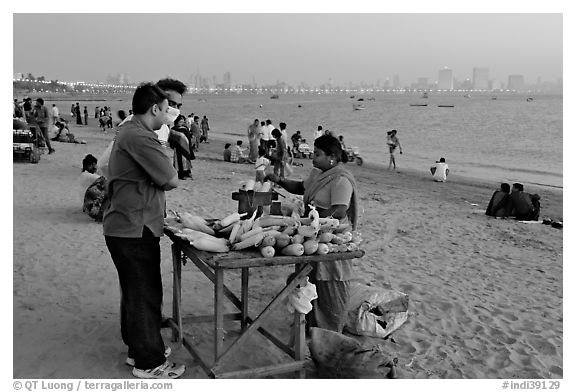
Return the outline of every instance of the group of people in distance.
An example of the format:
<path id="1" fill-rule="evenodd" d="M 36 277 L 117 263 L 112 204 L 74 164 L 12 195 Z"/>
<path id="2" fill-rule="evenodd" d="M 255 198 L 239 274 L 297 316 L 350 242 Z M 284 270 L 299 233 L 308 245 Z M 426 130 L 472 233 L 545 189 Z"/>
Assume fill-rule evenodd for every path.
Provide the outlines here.
<path id="1" fill-rule="evenodd" d="M 499 189 L 494 192 L 488 205 L 485 213 L 486 215 L 500 218 L 513 217 L 518 220 L 529 221 L 533 221 L 538 220 L 540 212 L 540 196 L 537 194 L 531 194 L 524 191 L 523 183 L 513 183 L 511 193 L 509 183 L 502 183 Z"/>

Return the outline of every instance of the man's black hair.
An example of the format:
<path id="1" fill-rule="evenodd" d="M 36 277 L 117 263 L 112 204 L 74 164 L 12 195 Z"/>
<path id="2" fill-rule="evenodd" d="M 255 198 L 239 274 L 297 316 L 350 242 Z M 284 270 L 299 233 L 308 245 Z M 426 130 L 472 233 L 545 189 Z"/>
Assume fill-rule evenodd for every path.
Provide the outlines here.
<path id="1" fill-rule="evenodd" d="M 186 92 L 187 88 L 185 84 L 181 81 L 170 78 L 166 78 L 158 81 L 156 84 L 159 88 L 165 91 L 171 90 L 175 91 L 181 95 L 182 95 Z"/>
<path id="2" fill-rule="evenodd" d="M 230 143 L 226 143 L 225 145 L 225 149 L 229 148 L 231 145 Z"/>
<path id="3" fill-rule="evenodd" d="M 155 104 L 159 104 L 168 98 L 167 94 L 156 84 L 150 83 L 144 83 L 139 85 L 135 91 L 132 101 L 132 110 L 135 115 L 140 115 L 144 114 Z"/>
<path id="4" fill-rule="evenodd" d="M 523 191 L 523 184 L 519 183 L 514 183 L 513 186 L 513 188 L 515 188 L 519 190 L 519 191 Z"/>
<path id="5" fill-rule="evenodd" d="M 93 164 L 97 163 L 97 158 L 96 158 L 91 154 L 87 154 L 84 158 L 82 162 L 83 167 L 82 171 L 86 171 L 87 168 Z"/>
<path id="6" fill-rule="evenodd" d="M 501 190 L 507 193 L 511 192 L 510 191 L 510 185 L 507 183 L 502 183 L 500 187 Z"/>

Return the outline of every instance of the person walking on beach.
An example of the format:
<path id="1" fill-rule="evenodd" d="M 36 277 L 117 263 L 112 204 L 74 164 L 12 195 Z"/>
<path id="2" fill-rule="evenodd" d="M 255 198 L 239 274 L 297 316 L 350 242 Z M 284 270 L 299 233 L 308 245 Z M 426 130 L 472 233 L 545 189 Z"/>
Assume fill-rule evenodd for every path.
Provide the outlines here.
<path id="1" fill-rule="evenodd" d="M 49 154 L 56 152 L 51 146 L 49 134 L 48 130 L 49 120 L 50 116 L 47 109 L 44 105 L 44 101 L 43 98 L 37 98 L 36 103 L 32 112 L 33 121 L 35 122 L 41 132 L 45 142 L 46 146 L 49 150 Z"/>
<path id="2" fill-rule="evenodd" d="M 84 112 L 83 110 L 84 118 L 84 125 L 88 125 L 88 113 L 87 106 L 84 106 Z"/>
<path id="3" fill-rule="evenodd" d="M 439 182 L 445 182 L 449 173 L 449 168 L 446 162 L 445 163 L 445 158 L 441 157 L 439 161 L 435 161 L 437 162 L 430 168 L 430 170 L 433 176 L 434 181 Z"/>
<path id="4" fill-rule="evenodd" d="M 52 104 L 52 113 L 53 125 L 56 125 L 56 122 L 58 122 L 60 117 L 59 108 L 55 105 L 57 104 Z"/>
<path id="5" fill-rule="evenodd" d="M 121 337 L 128 347 L 127 364 L 134 366 L 132 372 L 135 377 L 153 379 L 181 377 L 185 370 L 184 364 L 176 364 L 166 359 L 170 352 L 165 346 L 161 333 L 162 315 L 161 311 L 163 292 L 160 264 L 160 238 L 163 234 L 165 192 L 178 187 L 178 175 L 160 143 L 154 130 L 173 122 L 169 110 L 169 96 L 158 85 L 147 83 L 136 88 L 132 101 L 133 118 L 122 125 L 111 150 L 109 162 L 108 192 L 110 203 L 103 216 L 103 230 L 106 244 L 118 273 L 121 290 Z"/>
<path id="6" fill-rule="evenodd" d="M 259 120 L 255 119 L 253 123 L 248 126 L 247 134 L 249 143 L 249 156 L 248 158 L 250 163 L 254 163 L 257 159 L 259 154 L 260 135 L 260 131 Z"/>
<path id="7" fill-rule="evenodd" d="M 387 144 L 389 148 L 390 155 L 390 159 L 388 169 L 390 169 L 393 165 L 394 171 L 396 168 L 396 164 L 395 159 L 394 152 L 396 148 L 399 148 L 400 154 L 402 154 L 402 148 L 398 139 L 396 130 L 392 130 L 392 131 L 387 132 Z"/>
<path id="8" fill-rule="evenodd" d="M 210 128 L 209 127 L 208 118 L 204 115 L 201 121 L 200 127 L 202 132 L 202 134 L 201 138 L 205 143 L 209 143 L 208 140 L 208 132 Z"/>
<path id="9" fill-rule="evenodd" d="M 95 107 L 94 118 L 97 119 L 98 119 L 100 114 L 100 110 L 98 106 Z"/>
<path id="10" fill-rule="evenodd" d="M 262 128 L 262 132 L 263 132 L 262 136 L 260 140 L 261 146 L 266 149 L 268 155 L 270 154 L 270 150 L 273 146 L 272 145 L 273 142 L 272 131 L 274 128 L 270 119 L 267 119 L 264 126 Z"/>

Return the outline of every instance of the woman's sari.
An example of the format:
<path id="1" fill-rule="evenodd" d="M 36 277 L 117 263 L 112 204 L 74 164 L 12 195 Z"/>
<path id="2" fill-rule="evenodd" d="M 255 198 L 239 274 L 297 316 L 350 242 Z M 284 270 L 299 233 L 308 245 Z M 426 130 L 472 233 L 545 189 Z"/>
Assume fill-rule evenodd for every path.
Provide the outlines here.
<path id="1" fill-rule="evenodd" d="M 186 127 L 178 127 L 170 130 L 168 141 L 170 147 L 174 149 L 174 166 L 178 172 L 178 177 L 182 179 L 187 176 L 190 176 L 192 167 L 191 160 L 196 159 L 192 149 L 191 142 L 190 133 Z"/>
<path id="2" fill-rule="evenodd" d="M 313 310 L 307 315 L 308 325 L 322 328 L 338 332 L 342 332 L 346 319 L 346 307 L 353 284 L 352 280 L 355 276 L 351 260 L 337 260 L 333 262 L 317 263 L 310 275 L 310 281 L 316 285 L 318 297 L 313 304 Z M 353 187 L 353 191 L 347 213 L 347 220 L 355 231 L 358 224 L 358 198 L 356 182 L 352 174 L 340 164 L 324 172 L 311 174 L 312 183 L 305 189 L 303 198 L 307 211 L 309 211 L 308 205 L 313 201 L 318 191 L 330 185 L 330 183 L 343 177 L 349 180 Z"/>

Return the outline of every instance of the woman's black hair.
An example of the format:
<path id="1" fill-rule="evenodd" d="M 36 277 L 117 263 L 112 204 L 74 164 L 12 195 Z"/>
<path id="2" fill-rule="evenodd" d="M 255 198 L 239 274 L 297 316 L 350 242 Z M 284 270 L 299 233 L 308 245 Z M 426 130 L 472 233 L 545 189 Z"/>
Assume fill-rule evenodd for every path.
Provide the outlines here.
<path id="1" fill-rule="evenodd" d="M 180 114 L 181 115 L 177 115 L 179 116 L 175 119 L 174 124 L 175 126 L 179 121 L 183 120 L 186 120 L 186 117 L 185 116 Z"/>
<path id="2" fill-rule="evenodd" d="M 230 143 L 226 143 L 225 145 L 225 149 L 229 148 L 231 145 Z"/>
<path id="3" fill-rule="evenodd" d="M 280 138 L 282 134 L 280 130 L 276 128 L 274 128 L 271 133 L 273 137 L 278 138 Z"/>
<path id="4" fill-rule="evenodd" d="M 327 155 L 333 157 L 337 162 L 341 162 L 346 163 L 348 160 L 347 155 L 343 151 L 339 140 L 331 135 L 325 134 L 315 139 L 314 143 L 314 147 L 318 148 L 323 151 Z"/>

